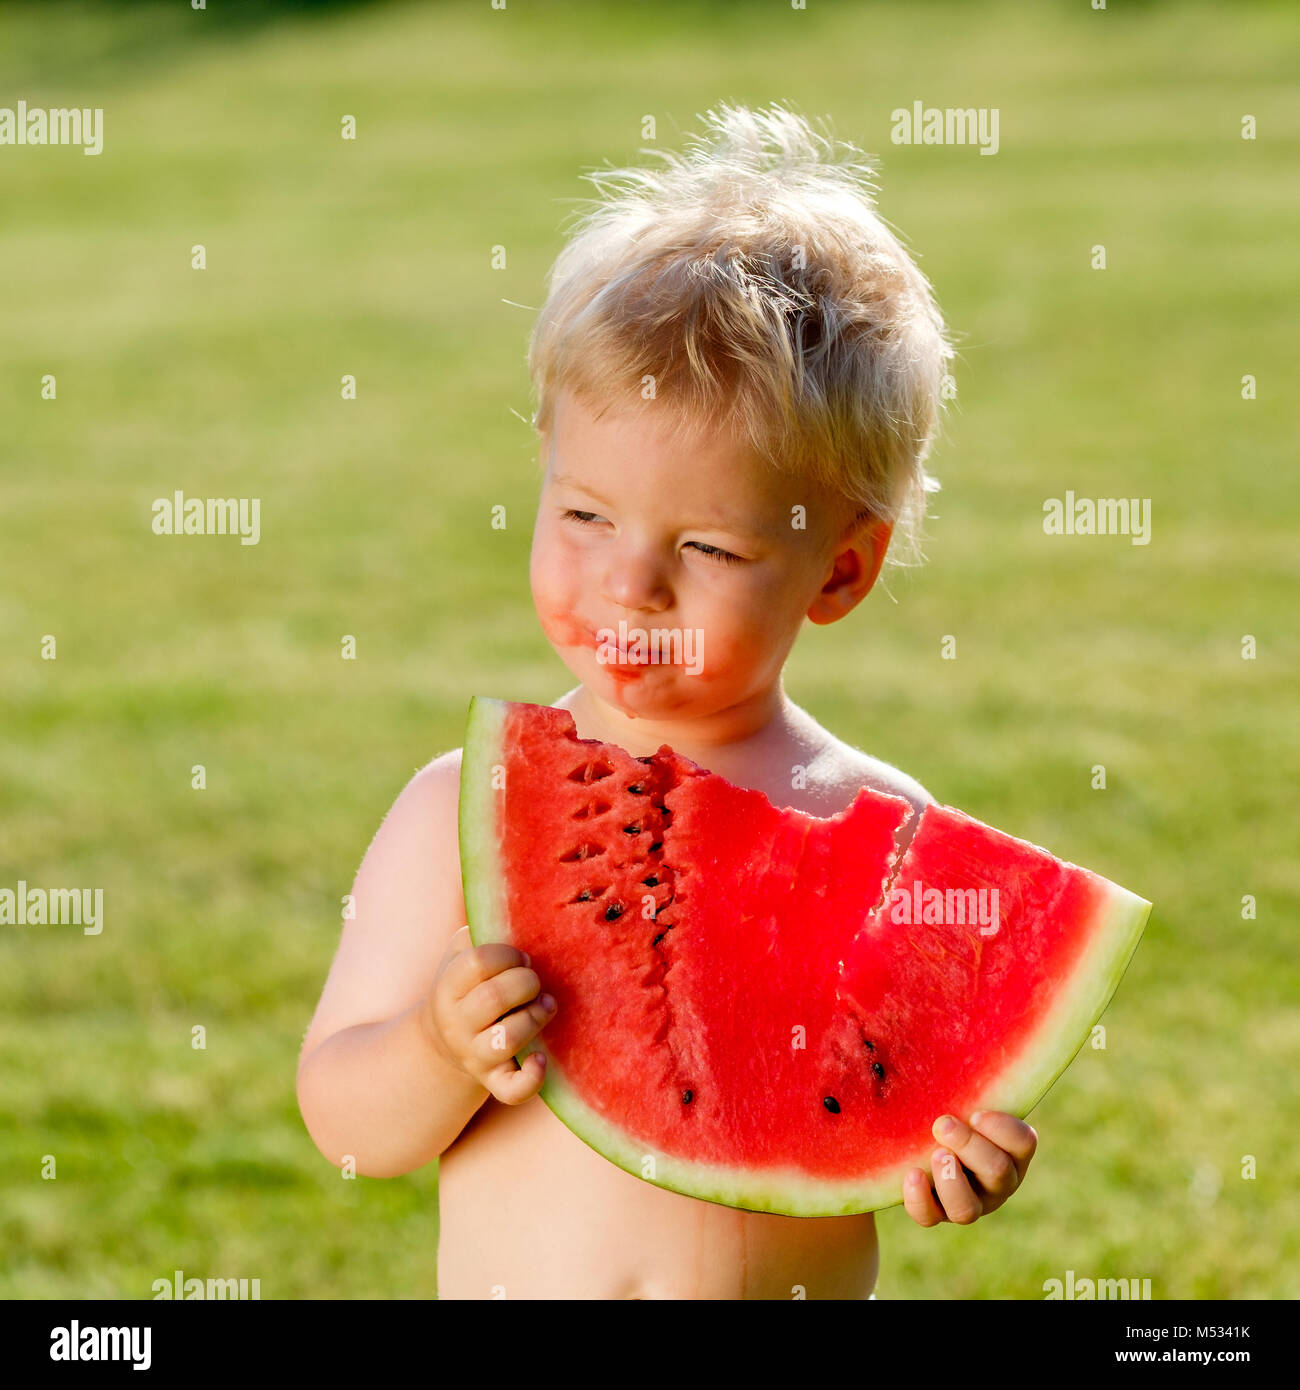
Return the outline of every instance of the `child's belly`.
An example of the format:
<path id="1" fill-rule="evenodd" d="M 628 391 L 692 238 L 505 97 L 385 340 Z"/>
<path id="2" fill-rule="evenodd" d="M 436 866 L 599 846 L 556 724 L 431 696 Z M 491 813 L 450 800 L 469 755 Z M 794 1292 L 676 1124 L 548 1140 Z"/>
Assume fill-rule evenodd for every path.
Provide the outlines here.
<path id="1" fill-rule="evenodd" d="M 510 1108 L 490 1099 L 440 1161 L 438 1278 L 440 1298 L 719 1299 L 867 1298 L 875 1285 L 878 1254 L 873 1216 L 803 1219 L 737 1210 L 660 1189 L 617 1168 L 568 1131 L 539 1098 Z"/>

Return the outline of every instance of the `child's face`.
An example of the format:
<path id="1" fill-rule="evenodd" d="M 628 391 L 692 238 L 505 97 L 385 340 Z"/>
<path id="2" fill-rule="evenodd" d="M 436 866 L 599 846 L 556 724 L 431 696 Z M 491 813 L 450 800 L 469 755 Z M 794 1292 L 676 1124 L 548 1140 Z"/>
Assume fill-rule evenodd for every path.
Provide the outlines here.
<path id="1" fill-rule="evenodd" d="M 640 413 L 597 416 L 588 403 L 566 391 L 557 399 L 551 436 L 542 440 L 546 466 L 531 554 L 530 580 L 542 628 L 567 666 L 594 696 L 631 716 L 652 719 L 701 717 L 753 699 L 774 686 L 805 616 L 824 624 L 844 615 L 868 592 L 882 563 L 890 529 L 880 524 L 851 528 L 852 509 L 823 505 L 793 478 L 779 476 L 720 433 L 675 441 L 654 423 L 653 404 Z M 670 633 L 676 647 L 637 665 L 619 662 L 620 622 L 626 623 L 626 646 Z M 800 507 L 806 512 L 806 525 L 792 525 Z"/>

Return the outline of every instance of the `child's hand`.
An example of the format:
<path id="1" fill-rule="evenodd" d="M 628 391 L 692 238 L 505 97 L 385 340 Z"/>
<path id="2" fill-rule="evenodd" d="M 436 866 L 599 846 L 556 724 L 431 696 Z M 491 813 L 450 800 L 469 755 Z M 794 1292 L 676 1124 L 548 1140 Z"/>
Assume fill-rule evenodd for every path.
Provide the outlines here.
<path id="1" fill-rule="evenodd" d="M 555 1014 L 555 1002 L 549 994 L 537 999 L 541 980 L 528 966 L 528 956 L 506 943 L 473 947 L 466 925 L 451 940 L 426 1003 L 426 1020 L 440 1055 L 474 1079 L 501 1102 L 517 1106 L 537 1094 L 545 1077 L 544 1057 L 532 1053 L 520 1067 L 513 1057 Z"/>
<path id="2" fill-rule="evenodd" d="M 1036 1148 L 1038 1136 L 1032 1127 L 1006 1112 L 984 1111 L 970 1118 L 978 1122 L 975 1129 L 953 1116 L 940 1117 L 931 1130 L 945 1147 L 935 1151 L 931 1159 L 934 1187 L 920 1167 L 908 1171 L 903 1186 L 905 1211 L 920 1225 L 927 1228 L 947 1220 L 957 1224 L 970 1224 L 1002 1205 L 1021 1184 Z M 953 1126 L 950 1130 L 942 1130 L 945 1120 Z"/>

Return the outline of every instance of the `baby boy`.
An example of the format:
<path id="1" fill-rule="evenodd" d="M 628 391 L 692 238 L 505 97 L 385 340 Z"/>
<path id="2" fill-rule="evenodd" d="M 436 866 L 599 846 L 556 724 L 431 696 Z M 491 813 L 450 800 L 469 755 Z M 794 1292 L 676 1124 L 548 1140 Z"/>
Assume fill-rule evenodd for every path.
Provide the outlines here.
<path id="1" fill-rule="evenodd" d="M 846 808 L 863 784 L 907 798 L 918 809 L 932 798 L 911 777 L 835 738 L 785 695 L 781 669 L 805 619 L 827 625 L 848 616 L 874 587 L 889 548 L 915 552 L 950 345 L 927 281 L 872 207 L 869 163 L 787 110 L 724 106 L 706 116 L 708 133 L 662 167 L 591 174 L 603 194 L 557 258 L 530 351 L 543 475 L 529 574 L 541 628 L 579 684 L 553 703 L 572 712 L 579 737 L 610 741 L 641 757 L 664 745 L 783 806 L 826 817 Z M 616 1167 L 575 1138 L 538 1098 L 544 1058 L 512 1059 L 555 1015 L 555 1003 L 523 954 L 505 945 L 472 946 L 466 927 L 457 842 L 459 749 L 431 761 L 402 791 L 371 844 L 354 883 L 354 907 L 302 1049 L 297 1090 L 306 1127 L 324 1156 L 368 1176 L 395 1176 L 440 1158 L 439 1295 L 462 1298 L 869 1298 L 876 1282 L 878 1253 L 873 1215 L 803 1219 L 733 1209 L 662 1190 Z M 1032 1128 L 1009 1114 L 936 1116 L 931 1170 L 909 1172 L 899 1197 L 918 1224 L 971 1223 L 1004 1203 L 1022 1181 L 1038 1140 Z M 672 661 L 645 657 L 652 631 Z"/>

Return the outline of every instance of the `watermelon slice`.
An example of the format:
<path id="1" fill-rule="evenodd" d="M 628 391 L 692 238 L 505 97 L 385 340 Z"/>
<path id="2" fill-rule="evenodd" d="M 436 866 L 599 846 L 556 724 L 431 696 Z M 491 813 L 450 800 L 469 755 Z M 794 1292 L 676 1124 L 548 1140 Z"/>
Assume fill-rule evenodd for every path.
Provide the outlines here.
<path id="1" fill-rule="evenodd" d="M 558 1013 L 520 1057 L 540 1048 L 548 1055 L 542 1098 L 570 1129 L 613 1163 L 664 1188 L 726 1205 L 803 1216 L 846 1215 L 898 1204 L 908 1168 L 929 1169 L 934 1119 L 990 1108 L 1025 1115 L 1067 1066 L 1107 1004 L 1140 938 L 1151 905 L 1127 890 L 945 806 L 927 805 L 900 861 L 894 834 L 914 812 L 909 802 L 864 788 L 846 810 L 826 820 L 772 805 L 763 794 L 734 785 L 663 746 L 652 758 L 635 758 L 613 744 L 577 738 L 572 714 L 557 708 L 476 698 L 471 702 L 461 775 L 460 844 L 469 925 L 474 943 L 507 942 L 528 953 Z"/>

